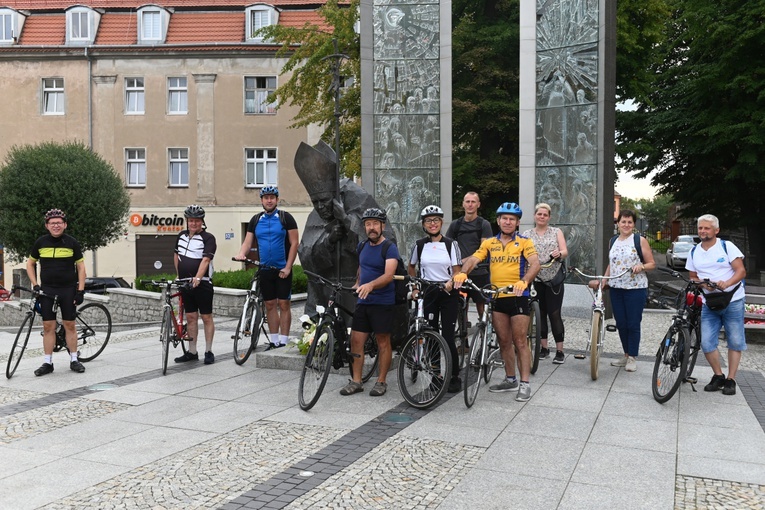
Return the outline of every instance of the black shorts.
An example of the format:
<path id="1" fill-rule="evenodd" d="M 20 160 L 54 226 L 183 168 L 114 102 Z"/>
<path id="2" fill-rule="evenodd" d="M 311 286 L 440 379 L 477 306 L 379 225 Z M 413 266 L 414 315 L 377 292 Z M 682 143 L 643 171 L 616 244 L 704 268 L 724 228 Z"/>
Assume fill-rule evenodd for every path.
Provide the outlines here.
<path id="1" fill-rule="evenodd" d="M 471 273 L 469 276 L 470 279 L 477 287 L 482 288 L 490 283 L 490 278 L 489 274 L 483 274 L 475 275 Z M 475 290 L 475 289 L 467 287 L 463 289 L 467 292 L 469 298 L 474 302 L 478 304 L 482 304 L 486 302 L 486 298 L 482 293 Z"/>
<path id="2" fill-rule="evenodd" d="M 375 305 L 357 304 L 354 313 L 352 323 L 352 330 L 365 333 L 386 334 L 392 333 L 393 329 L 395 316 L 394 311 L 394 305 Z"/>
<path id="3" fill-rule="evenodd" d="M 41 296 L 39 300 L 40 304 L 40 310 L 43 321 L 51 321 L 56 320 L 56 314 L 53 310 L 54 296 L 58 296 L 58 308 L 61 312 L 62 320 L 69 321 L 75 320 L 76 312 L 76 308 L 74 301 L 76 290 L 76 286 L 66 287 L 50 287 L 43 285 L 40 289 L 48 296 Z"/>
<path id="4" fill-rule="evenodd" d="M 277 299 L 284 300 L 291 300 L 291 295 L 292 281 L 293 275 L 291 271 L 287 278 L 280 278 L 278 270 L 261 270 L 259 274 L 261 293 L 264 301 L 269 301 Z"/>
<path id="5" fill-rule="evenodd" d="M 187 313 L 193 313 L 198 312 L 204 315 L 212 314 L 213 308 L 213 302 L 214 290 L 211 282 L 202 280 L 196 288 L 190 289 L 181 289 L 184 303 L 184 311 Z"/>
<path id="6" fill-rule="evenodd" d="M 529 315 L 529 298 L 524 296 L 520 297 L 504 297 L 496 300 L 493 308 L 494 312 L 497 312 L 505 314 L 511 317 L 518 315 Z"/>

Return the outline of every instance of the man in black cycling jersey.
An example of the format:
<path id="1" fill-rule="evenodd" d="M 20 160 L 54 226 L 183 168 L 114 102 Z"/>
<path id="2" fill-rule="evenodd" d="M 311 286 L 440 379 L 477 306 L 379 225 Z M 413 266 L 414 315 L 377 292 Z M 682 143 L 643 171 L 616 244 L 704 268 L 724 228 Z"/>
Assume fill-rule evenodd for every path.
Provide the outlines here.
<path id="1" fill-rule="evenodd" d="M 58 303 L 66 336 L 67 347 L 70 353 L 70 370 L 81 373 L 86 370 L 77 357 L 77 335 L 75 325 L 76 306 L 83 302 L 86 273 L 82 250 L 77 240 L 64 233 L 67 227 L 67 221 L 65 213 L 59 209 L 50 209 L 45 215 L 45 226 L 49 233 L 39 238 L 34 244 L 26 265 L 26 270 L 34 291 L 41 291 L 47 295 L 39 298 L 43 327 L 44 363 L 34 372 L 37 377 L 54 372 L 52 355 L 55 344 L 56 314 L 53 310 L 53 296 L 58 296 Z M 36 269 L 37 261 L 40 265 L 40 280 L 42 285 L 38 284 Z"/>
<path id="2" fill-rule="evenodd" d="M 189 205 L 184 212 L 188 228 L 178 234 L 174 258 L 174 263 L 178 278 L 191 278 L 191 289 L 182 289 L 183 299 L 187 322 L 187 333 L 190 338 L 187 352 L 174 360 L 178 363 L 199 360 L 197 349 L 198 331 L 198 319 L 201 314 L 205 335 L 205 347 L 204 364 L 213 364 L 215 359 L 211 349 L 215 330 L 212 313 L 214 291 L 212 281 L 213 270 L 212 261 L 217 247 L 215 237 L 204 229 L 205 210 L 199 205 Z"/>

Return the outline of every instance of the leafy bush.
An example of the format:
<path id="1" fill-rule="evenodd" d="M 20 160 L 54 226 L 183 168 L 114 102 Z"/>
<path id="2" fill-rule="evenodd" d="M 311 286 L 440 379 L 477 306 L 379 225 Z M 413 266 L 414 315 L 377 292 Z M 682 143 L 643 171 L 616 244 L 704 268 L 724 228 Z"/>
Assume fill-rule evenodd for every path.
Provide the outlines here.
<path id="1" fill-rule="evenodd" d="M 307 292 L 307 285 L 308 281 L 306 276 L 301 265 L 293 265 L 292 271 L 293 277 L 292 290 L 293 294 L 296 293 L 303 293 Z"/>
<path id="2" fill-rule="evenodd" d="M 215 272 L 213 276 L 213 285 L 219 287 L 245 290 L 249 288 L 254 269 L 249 270 L 242 270 L 220 271 Z M 141 280 L 155 280 L 166 279 L 171 280 L 176 278 L 176 273 L 162 273 L 164 274 L 144 275 L 137 276 L 134 282 L 134 289 L 160 292 L 159 288 L 155 286 L 141 284 Z M 305 293 L 307 290 L 307 278 L 303 271 L 302 267 L 298 265 L 294 265 L 292 270 L 293 276 L 292 293 Z"/>
<path id="3" fill-rule="evenodd" d="M 249 289 L 251 280 L 254 270 L 233 270 L 231 271 L 216 271 L 213 276 L 213 286 L 220 287 L 238 289 Z"/>

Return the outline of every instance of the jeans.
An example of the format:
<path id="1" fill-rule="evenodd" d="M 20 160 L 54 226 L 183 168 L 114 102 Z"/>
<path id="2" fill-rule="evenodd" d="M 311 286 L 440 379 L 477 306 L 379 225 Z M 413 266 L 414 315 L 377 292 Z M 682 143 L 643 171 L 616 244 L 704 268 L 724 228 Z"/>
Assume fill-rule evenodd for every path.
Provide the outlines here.
<path id="1" fill-rule="evenodd" d="M 610 293 L 613 312 L 624 353 L 634 357 L 638 357 L 641 333 L 641 324 L 643 311 L 647 296 L 647 288 L 631 289 L 625 289 L 611 288 Z"/>
<path id="2" fill-rule="evenodd" d="M 744 323 L 745 299 L 739 299 L 730 303 L 729 306 L 722 310 L 716 311 L 710 310 L 704 303 L 701 316 L 701 344 L 703 353 L 708 353 L 717 349 L 718 343 L 718 338 L 721 327 L 725 328 L 726 339 L 730 350 L 737 351 L 743 351 L 747 349 L 744 331 Z"/>

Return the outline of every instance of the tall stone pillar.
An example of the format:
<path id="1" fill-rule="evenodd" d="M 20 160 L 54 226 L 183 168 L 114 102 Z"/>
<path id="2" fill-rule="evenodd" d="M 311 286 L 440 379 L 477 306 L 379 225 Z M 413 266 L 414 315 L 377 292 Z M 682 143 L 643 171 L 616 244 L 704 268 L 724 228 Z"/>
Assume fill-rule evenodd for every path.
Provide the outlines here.
<path id="1" fill-rule="evenodd" d="M 362 181 L 365 188 L 387 212 L 389 220 L 396 234 L 402 256 L 407 257 L 415 239 L 423 236 L 419 221 L 419 213 L 426 205 L 437 204 L 444 209 L 449 221 L 451 210 L 451 124 L 452 120 L 451 93 L 451 1 L 408 0 L 392 3 L 388 0 L 361 0 L 362 141 Z"/>
<path id="2" fill-rule="evenodd" d="M 217 74 L 193 74 L 196 87 L 197 137 L 197 197 L 199 202 L 206 203 L 215 203 L 214 173 L 215 169 L 214 102 L 214 84 Z"/>
<path id="3" fill-rule="evenodd" d="M 533 211 L 534 203 L 545 202 L 553 207 L 551 223 L 562 228 L 568 243 L 570 264 L 586 271 L 603 271 L 606 265 L 607 241 L 613 231 L 615 96 L 615 52 L 616 4 L 609 0 L 550 0 L 521 3 L 520 164 L 520 204 L 525 211 Z M 525 214 L 523 229 L 531 225 L 534 214 Z"/>

